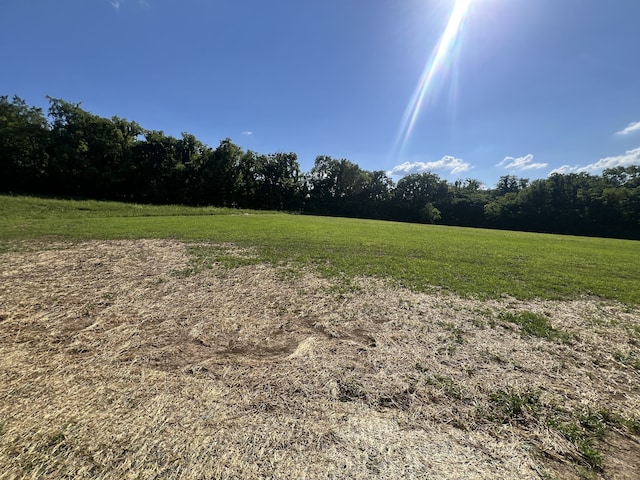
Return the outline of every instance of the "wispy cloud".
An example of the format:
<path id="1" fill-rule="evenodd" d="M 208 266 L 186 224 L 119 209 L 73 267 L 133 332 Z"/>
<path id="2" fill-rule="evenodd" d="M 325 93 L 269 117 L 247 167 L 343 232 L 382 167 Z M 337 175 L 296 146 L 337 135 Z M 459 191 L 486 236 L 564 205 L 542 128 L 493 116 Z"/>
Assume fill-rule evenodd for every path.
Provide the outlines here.
<path id="1" fill-rule="evenodd" d="M 114 8 L 116 12 L 119 12 L 121 7 L 125 4 L 125 0 L 109 0 L 110 5 Z M 138 0 L 138 5 L 142 7 L 149 8 L 151 7 L 150 3 L 146 0 Z"/>
<path id="2" fill-rule="evenodd" d="M 499 163 L 494 166 L 499 167 L 504 167 L 505 169 L 520 170 L 524 170 L 539 169 L 547 167 L 549 165 L 546 163 L 533 163 L 534 155 L 530 154 L 524 155 L 526 156 L 516 158 L 514 157 L 506 157 Z"/>
<path id="3" fill-rule="evenodd" d="M 616 132 L 616 135 L 621 135 L 619 136 L 628 135 L 636 132 L 640 132 L 640 121 L 636 122 L 634 122 L 630 123 L 627 127 L 620 131 Z"/>
<path id="4" fill-rule="evenodd" d="M 405 162 L 399 165 L 394 166 L 387 174 L 394 176 L 406 175 L 414 173 L 420 173 L 430 171 L 447 171 L 452 174 L 455 174 L 467 171 L 471 169 L 471 165 L 467 162 L 452 156 L 444 156 L 439 160 L 431 162 Z"/>
<path id="5" fill-rule="evenodd" d="M 596 162 L 584 166 L 576 165 L 572 166 L 568 165 L 564 165 L 551 171 L 550 174 L 559 173 L 559 174 L 580 173 L 592 173 L 601 171 L 605 169 L 618 167 L 619 166 L 628 166 L 640 164 L 640 147 L 626 152 L 624 155 L 606 157 L 601 159 Z"/>
<path id="6" fill-rule="evenodd" d="M 253 131 L 244 131 L 243 130 L 242 135 L 247 136 L 251 136 L 253 135 Z"/>

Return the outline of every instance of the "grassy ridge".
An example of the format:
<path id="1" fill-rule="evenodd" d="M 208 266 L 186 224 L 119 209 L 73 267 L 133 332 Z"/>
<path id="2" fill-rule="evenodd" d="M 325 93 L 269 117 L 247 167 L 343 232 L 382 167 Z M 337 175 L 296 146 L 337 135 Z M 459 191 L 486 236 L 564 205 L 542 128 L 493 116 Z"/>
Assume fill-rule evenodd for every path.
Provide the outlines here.
<path id="1" fill-rule="evenodd" d="M 91 200 L 84 201 L 60 199 L 50 199 L 34 197 L 0 196 L 0 219 L 11 220 L 22 219 L 29 220 L 50 218 L 58 216 L 65 218 L 112 217 L 166 216 L 173 215 L 187 216 L 192 215 L 213 215 L 238 214 L 244 211 L 230 208 L 204 207 L 196 207 L 173 205 L 144 205 L 132 203 L 127 203 Z M 261 212 L 267 214 L 272 212 Z"/>
<path id="2" fill-rule="evenodd" d="M 640 304 L 640 241 L 577 237 L 335 218 L 316 217 L 210 208 L 144 206 L 105 202 L 48 200 L 6 196 L 0 198 L 0 247 L 6 250 L 11 241 L 57 237 L 72 239 L 175 238 L 191 241 L 228 242 L 257 249 L 256 261 L 276 263 L 311 264 L 326 275 L 350 277 L 360 275 L 391 278 L 408 287 L 419 290 L 443 288 L 459 294 L 490 298 L 508 295 L 521 299 L 534 298 L 568 298 L 589 294 L 633 304 Z M 211 249 L 211 256 L 219 255 L 219 250 Z M 200 249 L 200 255 L 207 257 L 207 251 Z"/>

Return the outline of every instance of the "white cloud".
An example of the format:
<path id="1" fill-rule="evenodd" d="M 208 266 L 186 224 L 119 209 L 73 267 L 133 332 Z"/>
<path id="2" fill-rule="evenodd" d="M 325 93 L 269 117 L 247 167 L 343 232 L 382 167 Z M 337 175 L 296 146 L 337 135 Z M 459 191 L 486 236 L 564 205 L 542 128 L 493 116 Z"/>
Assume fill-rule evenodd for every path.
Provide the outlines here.
<path id="1" fill-rule="evenodd" d="M 513 158 L 515 157 L 506 157 L 499 163 L 494 166 L 503 167 L 507 169 L 523 170 L 538 169 L 547 167 L 549 165 L 546 163 L 532 163 L 534 157 L 532 154 L 528 154 L 523 157 Z"/>
<path id="2" fill-rule="evenodd" d="M 394 166 L 388 174 L 391 176 L 406 175 L 414 173 L 419 173 L 436 170 L 447 171 L 452 174 L 460 173 L 471 169 L 471 165 L 461 159 L 456 158 L 452 156 L 443 156 L 440 160 L 431 162 L 405 162 L 399 165 Z"/>
<path id="3" fill-rule="evenodd" d="M 578 165 L 571 166 L 569 165 L 562 165 L 562 166 L 552 170 L 549 174 L 549 175 L 556 174 L 564 174 L 577 173 L 581 171 L 583 167 L 581 167 Z"/>
<path id="4" fill-rule="evenodd" d="M 550 174 L 559 173 L 559 174 L 578 173 L 586 172 L 587 173 L 598 172 L 605 169 L 623 166 L 640 165 L 640 148 L 636 148 L 636 149 L 628 151 L 623 155 L 607 157 L 601 159 L 596 162 L 583 166 L 576 165 L 572 166 L 568 165 L 564 165 L 551 171 Z"/>
<path id="5" fill-rule="evenodd" d="M 253 132 L 251 131 L 244 131 L 243 130 L 242 135 L 247 136 L 252 136 L 253 134 Z"/>
<path id="6" fill-rule="evenodd" d="M 616 132 L 617 135 L 627 135 L 636 132 L 640 132 L 640 121 L 638 122 L 634 122 L 630 123 L 627 127 L 620 131 Z"/>
<path id="7" fill-rule="evenodd" d="M 109 0 L 110 5 L 114 8 L 116 12 L 119 12 L 120 8 L 124 5 L 126 0 Z M 145 8 L 151 8 L 151 6 L 147 0 L 138 0 L 138 5 Z"/>

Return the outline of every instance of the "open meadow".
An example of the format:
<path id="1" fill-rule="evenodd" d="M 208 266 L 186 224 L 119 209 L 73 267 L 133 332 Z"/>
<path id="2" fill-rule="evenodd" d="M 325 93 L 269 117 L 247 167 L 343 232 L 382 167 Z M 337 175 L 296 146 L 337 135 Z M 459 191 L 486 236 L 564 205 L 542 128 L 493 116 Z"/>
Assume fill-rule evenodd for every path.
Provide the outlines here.
<path id="1" fill-rule="evenodd" d="M 0 479 L 47 478 L 135 479 L 318 478 L 640 479 L 640 242 L 632 241 L 511 232 L 209 208 L 168 207 L 0 196 Z"/>

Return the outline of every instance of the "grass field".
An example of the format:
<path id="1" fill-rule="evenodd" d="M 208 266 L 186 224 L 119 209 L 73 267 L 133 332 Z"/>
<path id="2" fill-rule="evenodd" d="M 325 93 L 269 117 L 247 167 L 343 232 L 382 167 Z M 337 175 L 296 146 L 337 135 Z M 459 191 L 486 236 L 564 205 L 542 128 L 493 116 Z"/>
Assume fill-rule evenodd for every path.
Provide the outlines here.
<path id="1" fill-rule="evenodd" d="M 3 196 L 0 205 L 0 479 L 45 478 L 636 478 L 640 477 L 640 242 L 418 225 L 209 208 L 163 207 Z"/>
<path id="2" fill-rule="evenodd" d="M 460 295 L 484 298 L 499 298 L 506 295 L 521 299 L 541 298 L 558 299 L 589 295 L 640 305 L 640 242 L 634 241 L 408 224 L 207 208 L 144 206 L 91 201 L 81 202 L 0 196 L 0 248 L 11 248 L 9 241 L 44 238 L 55 238 L 72 240 L 102 239 L 171 238 L 192 242 L 229 243 L 254 249 L 256 263 L 311 265 L 323 274 L 335 277 L 371 276 L 393 280 L 410 289 L 425 291 L 442 288 Z M 193 250 L 203 263 L 209 257 L 216 259 L 217 250 L 200 247 Z"/>

